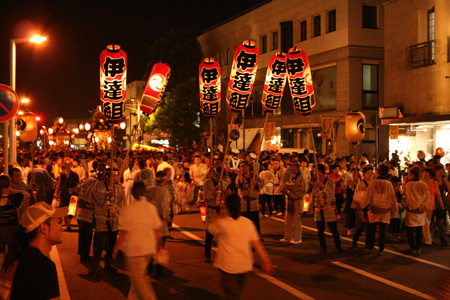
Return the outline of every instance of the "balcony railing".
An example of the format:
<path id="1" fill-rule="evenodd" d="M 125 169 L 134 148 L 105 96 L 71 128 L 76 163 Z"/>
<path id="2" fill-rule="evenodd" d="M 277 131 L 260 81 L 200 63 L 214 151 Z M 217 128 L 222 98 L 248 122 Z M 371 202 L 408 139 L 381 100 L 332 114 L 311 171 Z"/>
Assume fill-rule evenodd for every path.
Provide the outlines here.
<path id="1" fill-rule="evenodd" d="M 410 46 L 410 56 L 411 58 L 410 63 L 411 67 L 416 68 L 427 66 L 434 64 L 434 55 L 435 41 L 429 41 L 425 42 Z"/>

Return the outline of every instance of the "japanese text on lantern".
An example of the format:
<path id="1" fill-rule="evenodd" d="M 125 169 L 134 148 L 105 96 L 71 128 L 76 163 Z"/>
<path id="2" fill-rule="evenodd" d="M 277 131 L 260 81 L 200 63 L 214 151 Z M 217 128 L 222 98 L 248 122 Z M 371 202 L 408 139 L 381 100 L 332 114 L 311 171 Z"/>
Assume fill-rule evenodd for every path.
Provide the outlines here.
<path id="1" fill-rule="evenodd" d="M 252 91 L 259 60 L 260 53 L 254 41 L 246 40 L 236 48 L 227 93 L 227 103 L 231 109 L 238 110 L 244 110 L 248 105 L 250 96 Z"/>
<path id="2" fill-rule="evenodd" d="M 127 57 L 124 51 L 117 45 L 109 45 L 106 49 L 101 52 L 100 59 L 100 93 L 102 101 L 117 102 L 125 101 L 126 95 L 127 62 Z"/>
<path id="3" fill-rule="evenodd" d="M 206 58 L 199 64 L 199 82 L 200 96 L 200 100 L 204 102 L 215 102 L 221 100 L 221 86 L 220 67 L 219 63 L 212 58 Z"/>
<path id="4" fill-rule="evenodd" d="M 286 82 L 286 78 L 287 74 L 286 69 L 286 58 L 284 53 L 278 52 L 270 58 L 269 64 L 267 70 L 264 87 L 262 99 L 262 104 L 265 109 L 271 110 L 275 110 L 279 108 L 284 90 Z"/>
<path id="5" fill-rule="evenodd" d="M 296 47 L 291 48 L 286 56 L 286 64 L 289 81 L 289 84 L 293 101 L 294 108 L 299 112 L 305 115 L 309 115 L 315 106 L 315 102 L 313 102 L 313 96 L 314 92 L 309 60 L 306 52 Z"/>

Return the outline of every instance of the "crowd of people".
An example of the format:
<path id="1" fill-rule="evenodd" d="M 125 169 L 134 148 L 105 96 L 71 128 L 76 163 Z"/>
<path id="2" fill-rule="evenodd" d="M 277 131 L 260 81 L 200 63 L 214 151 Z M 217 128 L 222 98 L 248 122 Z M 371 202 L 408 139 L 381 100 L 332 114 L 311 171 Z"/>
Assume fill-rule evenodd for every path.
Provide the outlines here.
<path id="1" fill-rule="evenodd" d="M 153 152 L 141 150 L 125 151 L 117 149 L 114 153 L 108 152 L 39 150 L 32 153 L 24 150 L 18 154 L 16 166 L 10 165 L 8 175 L 0 175 L 0 232 L 1 250 L 7 252 L 2 269 L 3 282 L 10 282 L 0 288 L 2 295 L 12 288 L 11 299 L 28 299 L 25 291 L 16 291 L 27 279 L 45 275 L 55 279 L 56 270 L 48 256 L 51 246 L 61 242 L 59 228 L 70 231 L 74 225 L 78 226 L 78 251 L 80 262 L 89 266 L 89 272 L 82 277 L 96 282 L 104 251 L 104 271 L 117 272 L 113 263 L 120 249 L 124 252 L 131 285 L 129 298 L 157 299 L 147 274 L 155 271 L 157 276 L 171 275 L 164 265 L 169 257 L 164 245 L 171 237 L 172 222 L 177 214 L 194 208 L 203 200 L 206 206 L 204 255 L 206 263 L 214 263 L 220 270 L 224 292 L 229 299 L 236 299 L 242 291 L 246 273 L 252 270 L 253 261 L 252 246 L 261 258 L 263 271 L 273 273 L 273 267 L 262 243 L 260 219 L 284 215 L 285 229 L 280 242 L 295 245 L 302 243 L 302 218 L 304 214 L 312 214 L 318 230 L 319 252 L 325 255 L 327 251 L 325 228 L 326 224 L 333 235 L 334 244 L 339 254 L 347 255 L 342 247 L 338 227 L 338 220 L 344 221 L 348 236 L 353 236 L 352 248 L 358 248 L 360 236 L 365 232 L 365 247 L 370 253 L 374 249 L 377 230 L 379 235 L 378 254 L 383 256 L 389 228 L 391 242 L 398 242 L 405 230 L 409 248 L 405 253 L 418 256 L 422 245 L 430 246 L 435 243 L 434 234 L 438 233 L 441 246 L 449 246 L 447 234 L 450 185 L 448 179 L 450 165 L 443 166 L 438 155 L 427 161 L 408 162 L 407 168 L 401 168 L 397 156 L 377 165 L 371 164 L 364 153 L 358 161 L 354 155 L 334 159 L 318 156 L 316 163 L 307 151 L 303 153 L 280 154 L 273 151 L 264 151 L 260 154 L 232 149 L 229 153 L 192 150 Z M 58 285 L 53 282 L 43 286 L 43 299 L 50 299 L 59 295 Z M 77 214 L 70 215 L 67 208 L 76 195 L 77 202 Z M 213 260 L 211 249 L 214 236 L 218 241 L 218 252 Z M 41 259 L 43 265 L 32 266 L 33 259 Z"/>

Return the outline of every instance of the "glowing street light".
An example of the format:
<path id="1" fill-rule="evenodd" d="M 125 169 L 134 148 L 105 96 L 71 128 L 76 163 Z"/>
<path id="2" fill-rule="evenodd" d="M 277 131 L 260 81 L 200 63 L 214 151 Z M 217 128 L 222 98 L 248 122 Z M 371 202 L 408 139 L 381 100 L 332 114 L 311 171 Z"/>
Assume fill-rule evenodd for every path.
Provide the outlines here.
<path id="1" fill-rule="evenodd" d="M 34 35 L 33 37 L 29 39 L 29 42 L 32 43 L 41 43 L 45 41 L 47 41 L 47 37 L 40 36 L 38 35 Z"/>
<path id="2" fill-rule="evenodd" d="M 58 123 L 62 125 L 64 123 L 64 119 L 61 117 L 58 119 Z"/>
<path id="3" fill-rule="evenodd" d="M 22 98 L 20 102 L 24 104 L 26 104 L 30 102 L 30 99 L 28 98 Z"/>
<path id="4" fill-rule="evenodd" d="M 11 118 L 8 123 L 7 127 L 5 121 L 4 132 L 4 158 L 5 174 L 8 175 L 8 163 L 10 162 L 14 164 L 16 162 L 17 152 L 16 146 L 15 123 L 15 118 Z M 10 39 L 10 56 L 11 60 L 10 69 L 10 85 L 15 92 L 16 88 L 16 44 L 25 43 L 41 43 L 48 40 L 46 37 L 36 35 L 31 38 Z M 8 137 L 10 140 L 10 148 L 8 154 Z M 9 127 L 9 133 L 8 130 L 8 125 Z"/>

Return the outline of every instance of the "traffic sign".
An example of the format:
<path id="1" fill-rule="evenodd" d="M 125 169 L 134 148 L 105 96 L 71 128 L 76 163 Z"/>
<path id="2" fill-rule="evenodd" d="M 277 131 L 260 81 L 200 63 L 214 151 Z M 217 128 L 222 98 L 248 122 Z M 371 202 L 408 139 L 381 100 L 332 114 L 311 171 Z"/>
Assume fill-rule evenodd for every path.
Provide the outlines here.
<path id="1" fill-rule="evenodd" d="M 18 112 L 19 106 L 19 102 L 18 97 L 14 90 L 13 90 L 8 86 L 1 84 L 0 85 L 0 122 L 4 122 L 9 120 L 13 118 L 16 114 Z"/>

